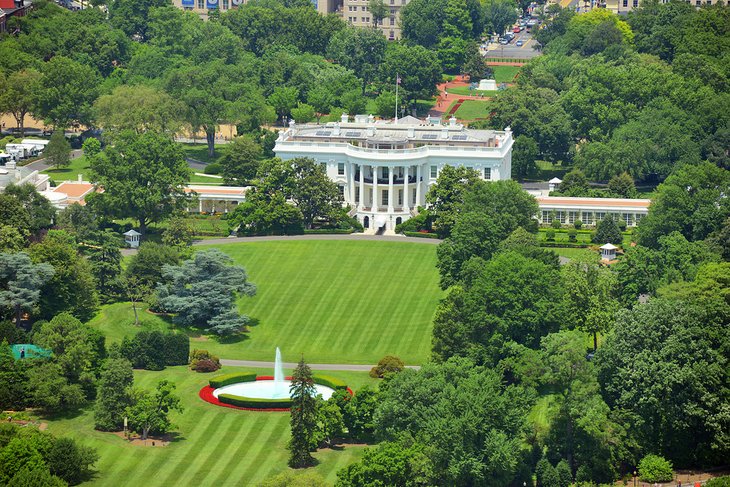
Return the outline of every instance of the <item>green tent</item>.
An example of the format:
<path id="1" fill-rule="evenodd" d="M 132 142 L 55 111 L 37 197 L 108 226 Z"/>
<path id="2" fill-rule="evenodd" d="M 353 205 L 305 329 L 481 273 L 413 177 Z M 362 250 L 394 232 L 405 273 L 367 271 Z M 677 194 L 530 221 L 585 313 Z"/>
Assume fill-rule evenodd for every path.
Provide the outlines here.
<path id="1" fill-rule="evenodd" d="M 15 344 L 11 346 L 13 355 L 16 360 L 21 358 L 21 351 L 24 351 L 24 355 L 22 358 L 46 358 L 51 357 L 52 351 L 42 348 L 32 344 Z"/>

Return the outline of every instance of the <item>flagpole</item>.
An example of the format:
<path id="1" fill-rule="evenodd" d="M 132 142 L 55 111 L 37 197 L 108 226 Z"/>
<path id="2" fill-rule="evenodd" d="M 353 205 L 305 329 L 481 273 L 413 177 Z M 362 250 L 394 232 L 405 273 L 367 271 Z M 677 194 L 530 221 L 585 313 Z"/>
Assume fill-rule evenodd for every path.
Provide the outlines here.
<path id="1" fill-rule="evenodd" d="M 395 122 L 399 121 L 398 120 L 398 94 L 399 78 L 399 74 L 396 74 L 396 83 L 395 104 Z"/>

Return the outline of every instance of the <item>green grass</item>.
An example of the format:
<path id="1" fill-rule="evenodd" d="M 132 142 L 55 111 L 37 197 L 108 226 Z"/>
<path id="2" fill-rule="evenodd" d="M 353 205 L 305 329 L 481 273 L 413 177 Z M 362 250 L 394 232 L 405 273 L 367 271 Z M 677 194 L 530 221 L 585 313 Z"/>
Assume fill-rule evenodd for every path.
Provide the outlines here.
<path id="1" fill-rule="evenodd" d="M 192 174 L 190 178 L 190 184 L 198 184 L 219 185 L 223 185 L 223 179 L 219 178 L 202 175 Z"/>
<path id="2" fill-rule="evenodd" d="M 489 113 L 488 111 L 489 101 L 471 100 L 464 101 L 455 114 L 456 118 L 463 120 L 473 120 L 481 118 L 487 118 Z"/>
<path id="3" fill-rule="evenodd" d="M 491 66 L 494 73 L 494 78 L 497 83 L 512 83 L 517 75 L 521 68 L 522 67 L 516 66 L 503 66 Z"/>
<path id="4" fill-rule="evenodd" d="M 221 149 L 222 145 L 215 146 L 215 155 L 212 159 L 208 154 L 208 148 L 206 143 L 193 144 L 187 143 L 182 145 L 183 149 L 187 157 L 206 163 L 210 163 L 217 162 L 220 157 L 221 157 L 222 153 Z"/>
<path id="5" fill-rule="evenodd" d="M 90 170 L 89 163 L 84 156 L 80 156 L 71 160 L 69 165 L 63 168 L 56 169 L 52 167 L 41 172 L 47 174 L 51 180 L 58 184 L 64 181 L 76 181 L 79 174 L 83 174 L 83 179 L 87 181 L 89 180 L 89 172 Z"/>
<path id="6" fill-rule="evenodd" d="M 472 90 L 467 86 L 456 86 L 447 88 L 447 92 L 452 94 L 473 96 L 477 96 L 482 95 L 486 97 L 490 97 L 496 95 L 498 92 L 498 90 Z"/>
<path id="7" fill-rule="evenodd" d="M 528 414 L 527 420 L 534 426 L 537 437 L 544 439 L 547 435 L 549 431 L 551 421 L 557 411 L 556 397 L 552 394 L 540 396 L 537 401 Z"/>
<path id="8" fill-rule="evenodd" d="M 285 470 L 288 456 L 286 445 L 290 434 L 289 413 L 240 411 L 208 404 L 198 397 L 198 392 L 214 374 L 200 374 L 190 371 L 185 367 L 171 367 L 161 372 L 135 371 L 135 386 L 152 390 L 160 379 L 168 379 L 177 385 L 177 393 L 181 398 L 184 412 L 173 416 L 177 438 L 166 447 L 134 446 L 112 434 L 93 430 L 93 412 L 89 409 L 74 417 L 44 418 L 49 424 L 48 430 L 54 434 L 74 437 L 82 443 L 95 448 L 101 457 L 96 465 L 98 474 L 92 481 L 83 485 L 144 487 L 225 485 L 254 486 L 267 478 Z M 335 482 L 337 470 L 361 458 L 363 446 L 344 445 L 340 450 L 321 450 L 314 455 L 320 462 L 314 469 L 330 483 Z M 338 377 L 356 387 L 377 382 L 362 372 L 328 372 L 328 374 Z M 249 370 L 270 374 L 270 371 L 224 367 L 219 373 Z"/>
<path id="9" fill-rule="evenodd" d="M 594 251 L 588 249 L 576 248 L 549 248 L 546 250 L 552 250 L 560 256 L 571 259 L 577 258 L 581 258 L 592 259 L 590 258 L 598 259 L 598 253 Z"/>
<path id="10" fill-rule="evenodd" d="M 429 356 L 433 313 L 442 294 L 438 287 L 438 274 L 435 264 L 435 246 L 413 243 L 362 241 L 290 240 L 220 245 L 220 249 L 246 268 L 250 279 L 258 288 L 257 296 L 239 299 L 239 309 L 259 322 L 242 338 L 225 341 L 191 332 L 191 347 L 206 349 L 223 358 L 273 361 L 274 349 L 280 346 L 285 361 L 296 361 L 302 353 L 310 363 L 336 363 L 373 364 L 387 354 L 399 355 L 407 364 L 421 364 Z M 131 304 L 107 305 L 90 323 L 103 331 L 110 341 L 116 341 L 139 330 L 134 326 Z M 144 328 L 165 328 L 170 326 L 169 320 L 143 312 Z"/>

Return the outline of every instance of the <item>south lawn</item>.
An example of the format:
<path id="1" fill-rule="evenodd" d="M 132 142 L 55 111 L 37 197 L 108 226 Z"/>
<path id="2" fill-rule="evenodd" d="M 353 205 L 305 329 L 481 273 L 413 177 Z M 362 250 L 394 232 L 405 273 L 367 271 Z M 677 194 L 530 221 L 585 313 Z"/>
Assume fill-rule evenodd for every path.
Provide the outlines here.
<path id="1" fill-rule="evenodd" d="M 48 431 L 56 435 L 72 436 L 82 444 L 95 448 L 101 457 L 96 464 L 97 476 L 90 482 L 82 485 L 125 487 L 212 486 L 256 486 L 262 481 L 287 469 L 288 452 L 285 447 L 290 436 L 289 414 L 285 412 L 255 412 L 236 410 L 205 403 L 198 396 L 198 392 L 215 374 L 242 371 L 254 371 L 262 375 L 272 375 L 270 370 L 257 369 L 225 368 L 214 374 L 199 374 L 181 366 L 157 372 L 135 370 L 135 386 L 152 391 L 159 380 L 166 379 L 176 384 L 184 409 L 183 414 L 174 413 L 171 417 L 176 426 L 173 431 L 173 441 L 162 448 L 157 441 L 155 446 L 136 446 L 113 434 L 93 430 L 93 411 L 90 407 L 76 415 L 40 419 L 48 424 Z M 361 458 L 363 446 L 342 445 L 340 450 L 325 449 L 314 454 L 319 463 L 314 469 L 331 484 L 335 482 L 337 470 Z M 377 380 L 369 378 L 366 372 L 326 372 L 343 380 L 356 390 L 367 384 L 376 384 Z"/>
<path id="2" fill-rule="evenodd" d="M 442 294 L 438 286 L 435 246 L 408 242 L 289 240 L 288 241 L 252 242 L 216 246 L 246 268 L 250 281 L 257 285 L 257 296 L 239 299 L 239 309 L 255 320 L 249 333 L 232 339 L 220 339 L 198 330 L 183 330 L 191 336 L 191 347 L 209 350 L 222 358 L 273 361 L 275 348 L 280 347 L 285 361 L 296 362 L 302 354 L 309 363 L 374 364 L 385 355 L 395 354 L 409 364 L 420 364 L 429 357 L 433 313 Z M 125 335 L 131 336 L 141 328 L 134 327 L 132 307 L 128 302 L 104 307 L 90 323 L 104 332 L 108 342 L 119 341 Z M 171 328 L 168 318 L 142 312 L 142 328 Z"/>

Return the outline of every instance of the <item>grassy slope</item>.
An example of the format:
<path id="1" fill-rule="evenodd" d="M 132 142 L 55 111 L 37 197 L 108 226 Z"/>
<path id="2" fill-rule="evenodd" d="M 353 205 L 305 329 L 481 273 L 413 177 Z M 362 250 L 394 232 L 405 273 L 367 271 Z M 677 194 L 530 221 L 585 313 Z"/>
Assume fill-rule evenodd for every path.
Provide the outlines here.
<path id="1" fill-rule="evenodd" d="M 499 92 L 496 90 L 470 90 L 468 86 L 455 86 L 453 87 L 447 88 L 447 92 L 453 94 L 474 96 L 485 95 L 483 96 L 490 97 L 495 95 Z"/>
<path id="2" fill-rule="evenodd" d="M 518 73 L 522 67 L 516 66 L 491 66 L 494 73 L 494 78 L 497 83 L 509 83 L 513 82 L 515 77 Z"/>
<path id="3" fill-rule="evenodd" d="M 441 294 L 438 288 L 438 275 L 435 265 L 435 246 L 411 243 L 360 241 L 259 241 L 218 246 L 246 269 L 251 279 L 258 287 L 257 297 L 240 299 L 239 309 L 259 321 L 244 339 L 230 343 L 221 343 L 213 338 L 192 336 L 191 347 L 207 349 L 223 358 L 273 361 L 275 347 L 280 346 L 285 361 L 296 361 L 302 352 L 311 363 L 375 363 L 386 354 L 396 354 L 409 364 L 423 363 L 429 354 L 432 317 Z M 136 333 L 130 304 L 116 304 L 104 308 L 91 322 L 114 341 Z M 145 328 L 165 328 L 170 325 L 158 316 L 141 313 Z"/>
<path id="4" fill-rule="evenodd" d="M 455 115 L 459 120 L 472 120 L 480 118 L 488 118 L 488 111 L 489 101 L 473 100 L 465 100 L 456 112 Z"/>
<path id="5" fill-rule="evenodd" d="M 58 169 L 50 168 L 42 172 L 49 175 L 50 179 L 54 181 L 57 184 L 64 181 L 73 181 L 77 180 L 78 175 L 82 174 L 85 180 L 89 181 L 89 172 L 90 170 L 88 160 L 83 156 L 71 159 L 71 160 L 69 165 L 63 168 Z"/>
<path id="6" fill-rule="evenodd" d="M 172 367 L 160 372 L 135 371 L 135 385 L 152 390 L 158 380 L 167 379 L 175 383 L 185 409 L 182 415 L 176 414 L 173 419 L 179 437 L 165 448 L 133 446 L 117 436 L 93 430 L 93 412 L 87 411 L 76 417 L 49 421 L 49 432 L 73 436 L 83 443 L 97 449 L 101 459 L 96 464 L 98 475 L 92 482 L 83 485 L 146 486 L 191 486 L 224 485 L 253 486 L 270 476 L 285 470 L 288 453 L 285 447 L 289 437 L 289 413 L 281 413 L 240 411 L 211 405 L 199 399 L 198 392 L 213 374 L 197 374 L 184 367 Z M 322 450 L 315 455 L 321 462 L 315 469 L 332 484 L 335 480 L 337 470 L 360 458 L 363 450 L 362 446 L 346 446 L 341 450 Z M 365 373 L 345 372 L 328 373 L 339 377 L 356 387 L 376 382 Z M 219 372 L 231 372 L 243 369 L 225 368 Z M 270 374 L 269 370 L 245 369 Z"/>

